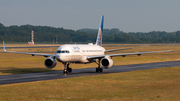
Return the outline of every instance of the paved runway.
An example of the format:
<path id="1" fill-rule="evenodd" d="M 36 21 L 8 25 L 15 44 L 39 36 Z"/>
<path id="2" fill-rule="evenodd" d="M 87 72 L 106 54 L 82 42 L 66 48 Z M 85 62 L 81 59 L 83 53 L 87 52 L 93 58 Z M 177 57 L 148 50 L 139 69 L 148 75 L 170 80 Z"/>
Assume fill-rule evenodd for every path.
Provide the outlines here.
<path id="1" fill-rule="evenodd" d="M 97 73 L 95 72 L 95 68 L 77 69 L 73 69 L 72 73 L 68 74 L 69 75 L 64 75 L 62 71 L 51 71 L 47 72 L 33 73 L 20 74 L 6 75 L 0 76 L 0 85 L 9 84 L 17 83 L 28 82 L 38 81 L 47 80 L 60 79 L 74 77 L 84 76 L 91 75 L 109 74 L 110 73 L 118 73 L 131 71 L 142 70 L 152 69 L 156 68 L 171 67 L 180 66 L 180 61 L 172 61 L 170 62 L 149 63 L 143 64 L 128 65 L 118 66 L 114 66 L 109 69 L 104 69 L 103 73 Z"/>

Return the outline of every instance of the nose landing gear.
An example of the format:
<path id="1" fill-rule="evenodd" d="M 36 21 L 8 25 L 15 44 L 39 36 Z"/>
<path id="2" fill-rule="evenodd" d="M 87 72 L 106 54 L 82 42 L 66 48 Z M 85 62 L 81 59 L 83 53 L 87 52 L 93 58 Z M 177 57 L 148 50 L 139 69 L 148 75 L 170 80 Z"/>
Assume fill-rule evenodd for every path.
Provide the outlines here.
<path id="1" fill-rule="evenodd" d="M 69 74 L 67 73 L 72 72 L 72 68 L 69 68 L 70 63 L 68 62 L 64 63 L 62 64 L 64 64 L 64 68 L 63 73 L 65 74 Z"/>

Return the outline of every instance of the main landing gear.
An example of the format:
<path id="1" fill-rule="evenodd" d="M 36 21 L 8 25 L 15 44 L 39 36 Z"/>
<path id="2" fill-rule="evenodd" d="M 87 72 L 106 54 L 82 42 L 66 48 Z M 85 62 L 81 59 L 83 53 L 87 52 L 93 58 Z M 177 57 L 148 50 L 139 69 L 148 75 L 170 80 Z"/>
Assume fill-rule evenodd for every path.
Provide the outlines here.
<path id="1" fill-rule="evenodd" d="M 64 68 L 63 73 L 65 74 L 69 74 L 67 73 L 72 72 L 72 68 L 69 68 L 70 63 L 68 62 L 64 62 L 66 63 L 62 63 L 64 64 Z M 98 63 L 95 61 L 96 64 L 98 64 L 98 68 L 96 68 L 96 72 L 103 72 L 103 68 L 100 67 L 100 60 L 99 58 Z"/>
<path id="2" fill-rule="evenodd" d="M 94 63 L 98 64 L 98 68 L 96 68 L 96 72 L 103 72 L 103 68 L 100 67 L 100 60 L 99 58 L 98 63 L 96 62 Z"/>
<path id="3" fill-rule="evenodd" d="M 69 74 L 67 73 L 72 72 L 72 68 L 69 68 L 70 63 L 68 62 L 64 63 L 62 64 L 64 64 L 64 68 L 63 73 L 65 74 Z"/>

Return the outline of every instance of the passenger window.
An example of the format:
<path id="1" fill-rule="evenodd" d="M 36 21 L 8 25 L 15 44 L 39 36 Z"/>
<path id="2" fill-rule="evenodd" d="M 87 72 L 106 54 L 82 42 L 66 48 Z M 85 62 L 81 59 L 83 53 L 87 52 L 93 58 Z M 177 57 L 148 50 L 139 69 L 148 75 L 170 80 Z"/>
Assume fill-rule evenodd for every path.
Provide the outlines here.
<path id="1" fill-rule="evenodd" d="M 58 50 L 58 51 L 55 52 L 58 53 L 71 53 L 67 50 L 63 50 L 63 51 Z"/>

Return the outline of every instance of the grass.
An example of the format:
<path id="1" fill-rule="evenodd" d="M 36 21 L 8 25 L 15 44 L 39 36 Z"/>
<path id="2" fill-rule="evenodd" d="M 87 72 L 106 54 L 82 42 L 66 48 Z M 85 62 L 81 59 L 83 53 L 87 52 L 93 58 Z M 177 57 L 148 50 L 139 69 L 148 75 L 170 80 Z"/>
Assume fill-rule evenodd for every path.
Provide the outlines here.
<path id="1" fill-rule="evenodd" d="M 86 100 L 91 101 L 144 101 L 179 101 L 180 99 L 179 92 L 180 94 L 180 67 L 173 67 L 169 68 L 161 68 L 149 70 L 143 70 L 127 72 L 118 73 L 101 75 L 70 78 L 64 79 L 50 80 L 34 82 L 3 85 L 0 86 L 0 101 L 31 101 L 38 101 L 36 100 L 45 101 L 70 101 L 82 101 Z M 37 56 L 33 57 L 29 55 L 0 53 L 0 75 L 15 74 L 19 73 L 36 72 L 47 71 L 44 65 L 45 57 Z M 168 53 L 146 54 L 139 56 L 134 55 L 125 57 L 113 57 L 114 65 L 122 65 L 144 63 L 157 62 L 179 60 L 180 58 L 179 49 L 179 45 L 177 45 L 172 53 Z M 136 46 L 131 50 L 121 51 L 122 53 L 142 51 L 170 50 L 173 46 L 146 46 L 144 47 Z M 98 66 L 94 63 L 86 65 L 78 64 L 71 64 L 71 68 L 87 68 L 91 67 L 94 68 Z M 51 70 L 58 70 L 63 69 L 63 64 L 58 63 L 56 67 Z M 48 51 L 45 49 L 42 50 L 38 49 L 25 50 L 27 51 L 36 52 L 37 50 L 44 51 Z M 107 49 L 114 48 L 123 48 L 121 47 L 106 47 Z M 55 48 L 51 50 L 56 50 Z"/>
<path id="2" fill-rule="evenodd" d="M 180 95 L 179 97 L 180 89 L 180 67 L 174 67 L 170 68 L 166 68 L 147 70 L 127 72 L 102 75 L 94 76 L 90 76 L 70 78 L 57 80 L 40 81 L 36 82 L 5 85 L 0 86 L 0 100 L 3 101 L 7 100 L 22 101 L 22 100 L 31 101 L 41 100 L 42 101 L 46 100 L 51 101 L 60 101 L 64 100 L 77 101 L 82 101 L 86 100 L 93 101 L 106 101 L 110 100 L 115 101 L 143 101 L 176 101 L 180 100 Z"/>

